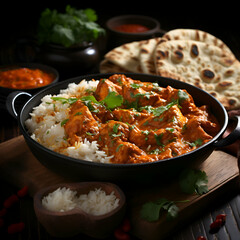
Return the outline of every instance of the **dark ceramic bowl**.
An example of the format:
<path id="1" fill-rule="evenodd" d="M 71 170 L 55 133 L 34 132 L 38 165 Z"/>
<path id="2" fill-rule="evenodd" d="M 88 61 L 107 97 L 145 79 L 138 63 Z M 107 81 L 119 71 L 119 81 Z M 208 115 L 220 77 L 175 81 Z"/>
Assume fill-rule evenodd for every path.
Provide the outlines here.
<path id="1" fill-rule="evenodd" d="M 35 88 L 27 89 L 20 89 L 12 88 L 0 87 L 0 96 L 1 96 L 0 100 L 0 104 L 4 106 L 5 107 L 6 98 L 10 93 L 18 91 L 24 91 L 30 94 L 29 95 L 29 96 L 38 92 L 45 88 L 58 82 L 59 80 L 59 75 L 58 71 L 54 68 L 50 66 L 37 63 L 15 63 L 17 64 L 1 66 L 0 69 L 0 71 L 3 71 L 15 69 L 22 68 L 39 69 L 45 72 L 49 73 L 54 74 L 55 78 L 51 83 L 45 86 Z M 22 101 L 18 101 L 18 105 L 20 105 L 26 101 L 25 97 L 24 99 L 23 97 Z"/>
<path id="2" fill-rule="evenodd" d="M 37 217 L 39 221 L 45 228 L 49 234 L 55 237 L 71 237 L 76 235 L 80 233 L 83 233 L 94 238 L 106 238 L 119 226 L 123 219 L 125 214 L 125 196 L 121 189 L 117 185 L 105 182 L 82 182 L 78 183 L 72 183 L 60 184 L 48 187 L 41 190 L 36 193 L 34 197 L 34 209 Z M 68 211 L 62 212 L 55 212 L 47 210 L 42 204 L 42 199 L 50 193 L 51 193 L 60 187 L 65 187 L 77 192 L 77 195 L 85 194 L 89 194 L 89 191 L 101 188 L 108 196 L 113 190 L 115 195 L 119 200 L 119 206 L 113 210 L 105 214 L 96 216 L 87 213 L 77 208 Z"/>
<path id="3" fill-rule="evenodd" d="M 100 57 L 100 53 L 98 45 L 95 43 L 90 42 L 83 45 L 76 46 L 72 47 L 65 47 L 60 45 L 52 44 L 45 44 L 39 47 L 38 54 L 38 58 L 40 61 L 53 66 L 61 72 L 66 72 L 70 75 L 72 71 L 77 77 L 76 73 L 89 71 L 94 68 L 99 61 Z"/>
<path id="4" fill-rule="evenodd" d="M 37 159 L 48 168 L 61 174 L 72 177 L 70 178 L 104 181 L 121 182 L 128 181 L 141 182 L 152 181 L 162 179 L 169 179 L 178 176 L 181 170 L 187 167 L 192 167 L 197 166 L 201 163 L 212 153 L 214 149 L 233 143 L 240 135 L 240 123 L 237 117 L 237 125 L 234 131 L 222 140 L 222 136 L 226 129 L 229 121 L 227 113 L 223 105 L 212 96 L 206 92 L 192 85 L 179 81 L 154 75 L 127 73 L 126 75 L 134 79 L 137 79 L 143 81 L 158 82 L 159 86 L 166 87 L 169 85 L 178 89 L 186 89 L 192 96 L 197 106 L 208 105 L 211 111 L 219 121 L 220 126 L 220 130 L 216 136 L 208 142 L 196 149 L 186 154 L 163 160 L 149 163 L 131 164 L 111 164 L 90 162 L 69 157 L 55 152 L 43 146 L 31 138 L 25 126 L 25 122 L 29 117 L 31 112 L 35 106 L 39 105 L 42 97 L 48 94 L 58 94 L 61 89 L 65 89 L 72 82 L 78 83 L 83 79 L 89 80 L 94 79 L 107 78 L 113 74 L 97 74 L 82 76 L 59 83 L 52 87 L 45 89 L 31 98 L 29 100 L 23 107 L 18 117 L 19 126 L 27 144 Z"/>
<path id="5" fill-rule="evenodd" d="M 162 36 L 164 32 L 160 27 L 160 23 L 155 19 L 147 16 L 137 15 L 120 15 L 122 16 L 117 16 L 110 19 L 106 22 L 106 27 L 108 34 L 108 42 L 109 48 L 112 48 L 123 44 L 126 43 L 134 41 L 138 41 L 147 39 L 158 36 Z M 139 24 L 145 26 L 150 29 L 147 31 L 139 33 L 130 33 L 117 31 L 115 28 L 123 24 Z"/>

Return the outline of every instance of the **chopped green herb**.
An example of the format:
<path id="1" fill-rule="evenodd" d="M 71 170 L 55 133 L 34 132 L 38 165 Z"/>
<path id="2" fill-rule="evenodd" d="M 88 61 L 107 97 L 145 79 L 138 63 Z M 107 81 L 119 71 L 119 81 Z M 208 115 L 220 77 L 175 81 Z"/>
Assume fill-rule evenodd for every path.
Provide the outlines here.
<path id="1" fill-rule="evenodd" d="M 159 135 L 158 136 L 155 132 L 154 137 L 157 143 L 157 145 L 162 146 L 164 145 L 161 143 L 162 136 L 163 138 L 163 133 L 162 133 Z"/>
<path id="2" fill-rule="evenodd" d="M 67 103 L 71 105 L 72 104 L 74 103 L 79 99 L 75 98 L 71 98 L 57 97 L 51 97 L 51 99 L 55 101 L 59 101 L 63 104 Z"/>
<path id="3" fill-rule="evenodd" d="M 138 89 L 144 85 L 142 84 L 133 83 L 129 85 L 131 86 L 131 87 L 135 89 Z"/>
<path id="4" fill-rule="evenodd" d="M 196 141 L 189 143 L 191 142 L 187 142 L 187 143 L 190 147 L 194 147 L 201 146 L 203 144 L 203 140 L 202 139 L 199 139 L 195 140 Z"/>
<path id="5" fill-rule="evenodd" d="M 61 122 L 61 127 L 66 124 L 69 120 L 70 119 L 66 119 Z"/>
<path id="6" fill-rule="evenodd" d="M 83 102 L 90 101 L 94 103 L 99 104 L 99 103 L 93 95 L 89 95 L 87 96 L 81 97 L 81 99 Z"/>
<path id="7" fill-rule="evenodd" d="M 147 221 L 152 222 L 159 220 L 160 216 L 161 210 L 163 210 L 167 211 L 167 219 L 169 220 L 177 217 L 179 209 L 176 205 L 177 202 L 185 202 L 189 200 L 183 201 L 170 201 L 164 198 L 161 198 L 156 201 L 152 202 L 150 201 L 144 204 L 143 205 L 140 211 L 140 214 L 141 218 Z"/>
<path id="8" fill-rule="evenodd" d="M 175 129 L 173 128 L 166 128 L 167 131 L 174 132 Z"/>
<path id="9" fill-rule="evenodd" d="M 120 151 L 119 150 L 123 145 L 124 144 L 119 144 L 117 148 L 116 147 L 116 152 Z"/>
<path id="10" fill-rule="evenodd" d="M 82 115 L 82 112 L 79 112 L 75 113 L 74 117 L 75 116 Z"/>
<path id="11" fill-rule="evenodd" d="M 180 105 L 181 103 L 189 98 L 189 95 L 184 91 L 180 89 L 178 92 L 179 101 Z"/>
<path id="12" fill-rule="evenodd" d="M 152 113 L 156 116 L 160 116 L 162 114 L 166 111 L 170 109 L 170 108 L 178 103 L 178 102 L 177 100 L 173 100 L 173 101 L 169 103 L 165 106 L 162 106 L 155 108 L 152 109 Z"/>
<path id="13" fill-rule="evenodd" d="M 113 131 L 114 133 L 118 133 L 118 126 L 119 128 L 120 124 L 114 124 L 113 129 Z"/>
<path id="14" fill-rule="evenodd" d="M 87 135 L 92 136 L 96 135 L 96 133 L 86 132 Z"/>
<path id="15" fill-rule="evenodd" d="M 95 98 L 93 95 L 88 95 L 90 96 L 85 96 L 80 99 L 84 102 L 84 103 L 89 109 L 91 112 L 99 112 L 99 109 L 96 109 L 93 105 L 92 103 L 96 104 L 100 104 Z"/>
<path id="16" fill-rule="evenodd" d="M 76 9 L 67 4 L 64 13 L 60 13 L 55 9 L 51 10 L 47 7 L 41 14 L 38 25 L 38 30 L 37 34 L 38 36 L 38 40 L 40 44 L 45 43 L 53 43 L 62 45 L 68 47 L 81 44 L 87 42 L 91 42 L 98 38 L 99 35 L 105 33 L 105 30 L 96 23 L 97 17 L 95 10 L 90 8 L 84 9 Z"/>
<path id="17" fill-rule="evenodd" d="M 123 99 L 122 95 L 117 94 L 115 91 L 111 91 L 113 92 L 109 92 L 107 96 L 101 101 L 102 103 L 106 104 L 106 105 L 109 109 L 113 109 L 122 105 L 123 101 Z"/>
<path id="18" fill-rule="evenodd" d="M 208 185 L 208 179 L 207 175 L 204 171 L 198 170 L 186 169 L 181 173 L 179 182 L 181 190 L 185 193 L 192 194 L 195 192 L 196 193 L 199 195 L 201 195 L 207 192 L 208 192 L 208 188 L 207 183 Z"/>

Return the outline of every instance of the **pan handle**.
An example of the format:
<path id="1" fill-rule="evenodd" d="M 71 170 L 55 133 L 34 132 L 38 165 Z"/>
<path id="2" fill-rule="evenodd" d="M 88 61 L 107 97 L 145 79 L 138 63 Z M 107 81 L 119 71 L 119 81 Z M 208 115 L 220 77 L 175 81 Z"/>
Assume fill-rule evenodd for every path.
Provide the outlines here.
<path id="1" fill-rule="evenodd" d="M 22 96 L 23 95 L 27 95 L 29 98 L 33 96 L 30 93 L 22 91 L 16 91 L 11 93 L 7 96 L 6 103 L 6 108 L 10 115 L 14 116 L 13 117 L 17 119 L 18 115 L 16 108 L 15 103 L 18 97 Z"/>
<path id="2" fill-rule="evenodd" d="M 239 139 L 240 139 L 240 116 L 234 116 L 228 119 L 233 120 L 237 122 L 234 130 L 226 137 L 217 141 L 213 144 L 215 146 L 213 147 L 219 148 L 227 146 L 232 144 Z"/>

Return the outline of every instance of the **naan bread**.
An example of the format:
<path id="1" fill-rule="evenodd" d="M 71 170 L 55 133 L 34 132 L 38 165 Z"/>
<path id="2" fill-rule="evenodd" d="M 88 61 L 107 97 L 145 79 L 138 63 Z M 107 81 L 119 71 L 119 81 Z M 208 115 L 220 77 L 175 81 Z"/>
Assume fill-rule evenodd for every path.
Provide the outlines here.
<path id="1" fill-rule="evenodd" d="M 100 62 L 99 69 L 100 73 L 113 73 L 118 72 L 116 73 L 124 72 L 128 72 L 127 70 L 117 65 L 106 59 L 104 59 Z"/>
<path id="2" fill-rule="evenodd" d="M 155 54 L 155 64 L 157 75 L 173 78 L 196 86 L 208 92 L 217 98 L 228 110 L 240 107 L 240 63 L 231 53 L 223 51 L 220 47 L 203 42 L 188 40 L 173 40 L 169 41 L 163 42 L 156 47 Z"/>
<path id="3" fill-rule="evenodd" d="M 150 39 L 143 41 L 140 42 L 140 48 L 139 59 L 141 68 L 143 72 L 144 73 L 156 75 L 156 72 L 154 60 L 154 56 L 155 50 L 158 44 L 161 42 L 162 38 L 153 38 L 151 39 Z"/>
<path id="4" fill-rule="evenodd" d="M 195 29 L 175 29 L 169 31 L 163 35 L 163 39 L 172 40 L 191 40 L 203 42 L 216 46 L 220 48 L 225 51 L 229 52 L 230 54 L 234 55 L 227 45 L 223 42 L 223 41 L 207 32 Z"/>
<path id="5" fill-rule="evenodd" d="M 105 54 L 104 58 L 118 66 L 128 71 L 138 73 L 142 73 L 142 71 L 139 60 L 140 47 L 139 46 L 141 42 L 142 41 L 136 41 L 128 43 L 127 43 L 113 49 L 107 53 Z"/>

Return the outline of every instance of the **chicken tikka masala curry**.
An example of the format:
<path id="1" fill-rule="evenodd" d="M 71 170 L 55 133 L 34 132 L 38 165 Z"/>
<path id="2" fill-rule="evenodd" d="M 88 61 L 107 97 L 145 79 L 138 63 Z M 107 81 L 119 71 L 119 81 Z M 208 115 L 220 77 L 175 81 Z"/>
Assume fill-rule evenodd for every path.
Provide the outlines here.
<path id="1" fill-rule="evenodd" d="M 170 86 L 165 88 L 161 87 L 156 83 L 146 82 L 142 82 L 138 80 L 134 80 L 124 75 L 119 74 L 115 74 L 106 79 L 100 79 L 96 91 L 75 101 L 71 106 L 69 118 L 64 127 L 68 137 L 68 141 L 72 144 L 77 141 L 82 141 L 86 138 L 90 141 L 97 141 L 100 150 L 105 151 L 108 156 L 113 156 L 109 162 L 122 164 L 152 162 L 181 155 L 185 153 L 189 152 L 211 140 L 218 132 L 220 128 L 216 119 L 210 112 L 207 105 L 199 107 L 196 106 L 191 95 L 185 89 L 175 89 Z"/>

